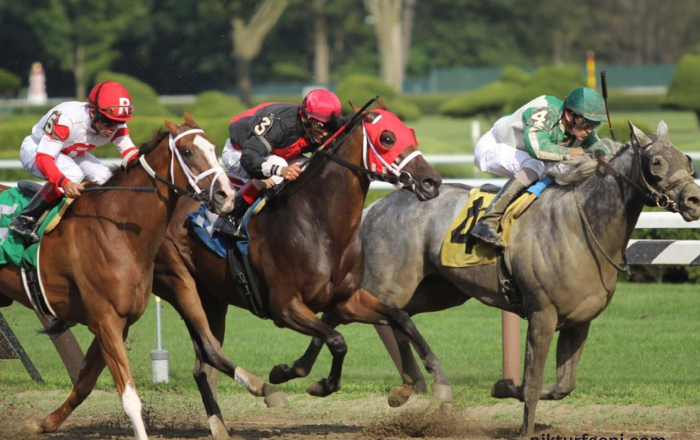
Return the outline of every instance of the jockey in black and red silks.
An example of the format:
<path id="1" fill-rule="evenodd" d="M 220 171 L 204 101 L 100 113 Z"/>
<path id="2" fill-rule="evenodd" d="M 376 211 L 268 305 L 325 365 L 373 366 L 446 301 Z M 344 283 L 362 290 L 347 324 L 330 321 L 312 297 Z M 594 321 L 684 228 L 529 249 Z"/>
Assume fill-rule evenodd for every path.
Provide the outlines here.
<path id="1" fill-rule="evenodd" d="M 233 184 L 239 188 L 234 209 L 230 215 L 235 218 L 243 214 L 257 198 L 261 189 L 270 188 L 286 180 L 295 180 L 302 171 L 303 153 L 313 151 L 321 145 L 325 139 L 338 128 L 338 119 L 341 114 L 341 102 L 335 94 L 323 89 L 315 89 L 307 94 L 301 105 L 289 103 L 263 103 L 236 116 L 231 121 L 229 127 L 230 136 L 226 142 L 221 156 Z M 230 232 L 231 223 L 221 218 L 213 227 L 224 232 Z"/>

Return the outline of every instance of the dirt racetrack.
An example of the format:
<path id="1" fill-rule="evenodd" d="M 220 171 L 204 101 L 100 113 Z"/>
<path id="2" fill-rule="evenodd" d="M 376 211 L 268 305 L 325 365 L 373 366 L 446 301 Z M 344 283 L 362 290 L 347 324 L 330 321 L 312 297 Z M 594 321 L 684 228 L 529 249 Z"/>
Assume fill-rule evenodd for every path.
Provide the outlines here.
<path id="1" fill-rule="evenodd" d="M 348 400 L 337 396 L 321 399 L 300 395 L 289 396 L 289 409 L 266 409 L 261 401 L 247 395 L 237 394 L 232 396 L 219 396 L 230 437 L 249 440 L 274 439 L 286 440 L 317 439 L 326 440 L 424 438 L 465 439 L 516 439 L 522 415 L 522 405 L 516 402 L 497 403 L 491 406 L 463 407 L 458 404 L 440 405 L 428 396 L 414 396 L 402 409 L 389 409 L 384 396 L 373 396 Z M 636 405 L 581 405 L 559 402 L 541 402 L 538 407 L 538 438 L 545 436 L 580 437 L 615 438 L 627 440 L 659 438 L 685 440 L 700 440 L 700 406 L 672 407 L 644 407 Z M 24 428 L 26 419 L 38 420 L 60 405 L 67 395 L 66 391 L 27 391 L 0 399 L 0 439 L 133 439 L 132 428 L 120 405 L 116 392 L 95 391 L 55 434 L 33 435 Z M 205 413 L 199 400 L 173 393 L 152 392 L 143 394 L 143 412 L 150 439 L 210 439 Z"/>

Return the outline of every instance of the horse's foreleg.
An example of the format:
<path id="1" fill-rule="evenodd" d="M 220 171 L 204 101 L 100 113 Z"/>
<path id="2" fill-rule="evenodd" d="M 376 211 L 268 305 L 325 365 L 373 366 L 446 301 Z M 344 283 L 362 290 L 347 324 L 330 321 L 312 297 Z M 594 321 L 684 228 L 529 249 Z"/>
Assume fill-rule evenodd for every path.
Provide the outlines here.
<path id="1" fill-rule="evenodd" d="M 583 350 L 590 326 L 590 321 L 561 331 L 560 332 L 557 345 L 557 380 L 555 384 L 547 389 L 542 391 L 540 399 L 544 400 L 560 400 L 567 396 L 574 390 L 575 386 L 577 366 Z"/>
<path id="2" fill-rule="evenodd" d="M 288 327 L 296 331 L 322 340 L 328 347 L 332 355 L 332 364 L 330 373 L 328 377 L 310 385 L 308 389 L 308 393 L 315 396 L 324 397 L 340 390 L 343 361 L 347 351 L 347 346 L 342 335 L 324 322 L 298 298 L 294 298 L 287 305 L 285 309 L 278 317 Z"/>
<path id="3" fill-rule="evenodd" d="M 135 384 L 130 368 L 124 342 L 126 335 L 126 319 L 114 316 L 106 316 L 95 322 L 90 323 L 90 328 L 96 336 L 100 343 L 101 352 L 112 375 L 118 392 L 121 397 L 122 405 L 126 414 L 131 420 L 136 440 L 144 440 L 148 438 L 142 416 L 142 405 L 136 389 Z"/>
<path id="4" fill-rule="evenodd" d="M 89 347 L 85 357 L 77 380 L 68 399 L 57 409 L 48 416 L 37 426 L 33 422 L 29 422 L 30 429 L 38 433 L 45 432 L 53 432 L 57 430 L 67 418 L 89 395 L 93 389 L 98 378 L 105 366 L 105 362 L 102 356 L 97 338 L 95 338 Z"/>
<path id="5" fill-rule="evenodd" d="M 311 371 L 325 342 L 320 338 L 314 337 L 310 343 L 302 357 L 293 362 L 291 367 L 287 364 L 278 364 L 272 369 L 269 375 L 269 379 L 271 383 L 276 384 L 283 383 L 294 379 L 306 377 Z M 322 313 L 321 320 L 332 328 L 337 327 L 338 323 L 336 319 L 331 315 L 327 313 Z"/>
<path id="6" fill-rule="evenodd" d="M 524 417 L 521 432 L 521 438 L 528 438 L 534 433 L 536 408 L 539 401 L 542 388 L 543 374 L 547 356 L 557 322 L 557 311 L 552 305 L 542 310 L 534 312 L 529 316 L 529 323 L 527 335 L 527 343 L 525 357 L 525 367 L 522 390 L 522 395 L 524 403 Z"/>
<path id="7" fill-rule="evenodd" d="M 334 312 L 342 323 L 356 322 L 389 325 L 405 334 L 413 344 L 422 360 L 426 369 L 434 377 L 433 394 L 442 399 L 448 401 L 452 400 L 451 385 L 442 371 L 439 360 L 417 329 L 407 313 L 394 307 L 389 306 L 383 303 L 363 289 L 358 289 L 351 299 L 339 305 Z M 405 372 L 402 376 L 405 384 L 399 389 L 392 390 L 389 403 L 393 406 L 398 406 L 404 403 L 413 391 L 414 385 L 413 379 Z"/>

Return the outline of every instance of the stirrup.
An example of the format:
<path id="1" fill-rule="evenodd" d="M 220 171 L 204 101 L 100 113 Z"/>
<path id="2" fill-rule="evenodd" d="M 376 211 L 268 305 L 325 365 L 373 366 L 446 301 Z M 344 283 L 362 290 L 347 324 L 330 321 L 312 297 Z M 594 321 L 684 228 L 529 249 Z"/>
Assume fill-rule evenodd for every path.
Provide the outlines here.
<path id="1" fill-rule="evenodd" d="M 221 234 L 230 236 L 237 240 L 243 240 L 248 238 L 242 230 L 241 232 L 240 222 L 230 218 L 230 217 L 219 216 L 219 217 L 212 226 L 214 230 Z"/>
<path id="2" fill-rule="evenodd" d="M 33 218 L 24 216 L 18 216 L 9 224 L 8 228 L 12 231 L 17 235 L 29 240 L 34 243 L 41 241 L 37 233 L 37 222 Z M 19 225 L 15 224 L 19 222 Z"/>

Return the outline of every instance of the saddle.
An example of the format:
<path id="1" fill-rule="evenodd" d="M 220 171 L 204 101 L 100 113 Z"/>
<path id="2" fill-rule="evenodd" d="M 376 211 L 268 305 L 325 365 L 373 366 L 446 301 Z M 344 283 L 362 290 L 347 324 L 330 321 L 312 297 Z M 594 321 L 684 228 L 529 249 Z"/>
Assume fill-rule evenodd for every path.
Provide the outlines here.
<path id="1" fill-rule="evenodd" d="M 201 241 L 221 258 L 226 258 L 232 275 L 235 281 L 234 289 L 244 302 L 250 312 L 260 318 L 270 319 L 269 306 L 260 293 L 249 260 L 248 247 L 250 240 L 248 230 L 248 225 L 250 218 L 260 212 L 267 202 L 264 197 L 257 200 L 244 215 L 241 221 L 241 230 L 246 238 L 242 239 L 237 239 L 228 235 L 217 234 L 213 231 L 211 226 L 214 222 L 216 217 L 201 206 L 199 210 L 188 215 L 190 219 L 190 226 Z"/>

